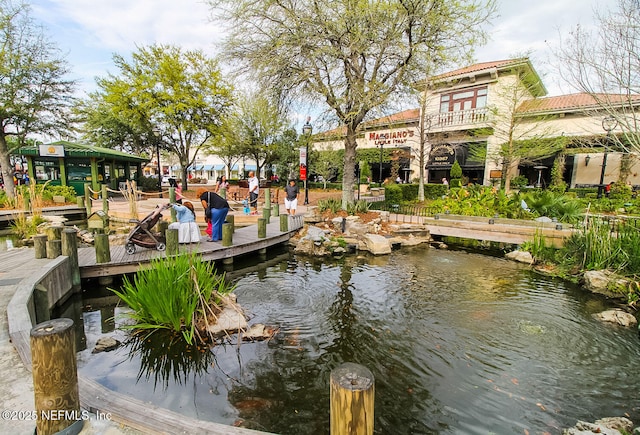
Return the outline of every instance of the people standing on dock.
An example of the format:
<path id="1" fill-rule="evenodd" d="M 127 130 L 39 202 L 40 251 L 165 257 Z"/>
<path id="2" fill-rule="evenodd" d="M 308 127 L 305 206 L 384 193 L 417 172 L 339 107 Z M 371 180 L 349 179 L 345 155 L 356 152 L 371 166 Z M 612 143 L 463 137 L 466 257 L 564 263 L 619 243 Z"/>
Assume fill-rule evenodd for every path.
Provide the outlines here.
<path id="1" fill-rule="evenodd" d="M 253 214 L 257 214 L 258 205 L 259 187 L 259 180 L 255 175 L 255 171 L 250 171 L 248 180 L 249 194 L 249 201 L 250 205 L 254 208 Z"/>
<path id="2" fill-rule="evenodd" d="M 200 197 L 205 213 L 205 219 L 207 223 L 206 235 L 208 236 L 207 241 L 217 241 L 222 239 L 222 226 L 225 221 L 227 215 L 230 207 L 226 199 L 212 191 L 208 191 L 203 193 Z"/>
<path id="3" fill-rule="evenodd" d="M 295 179 L 290 179 L 289 184 L 285 186 L 284 191 L 285 189 L 285 195 L 284 204 L 288 214 L 295 215 L 297 206 L 297 198 L 299 194 L 299 188 L 296 183 Z"/>
<path id="4" fill-rule="evenodd" d="M 173 207 L 176 212 L 176 216 L 177 222 L 169 224 L 168 228 L 178 230 L 178 239 L 179 243 L 195 243 L 200 242 L 200 230 L 196 222 L 196 217 L 193 205 L 190 201 L 185 201 L 184 204 L 173 203 L 168 204 L 167 207 Z"/>

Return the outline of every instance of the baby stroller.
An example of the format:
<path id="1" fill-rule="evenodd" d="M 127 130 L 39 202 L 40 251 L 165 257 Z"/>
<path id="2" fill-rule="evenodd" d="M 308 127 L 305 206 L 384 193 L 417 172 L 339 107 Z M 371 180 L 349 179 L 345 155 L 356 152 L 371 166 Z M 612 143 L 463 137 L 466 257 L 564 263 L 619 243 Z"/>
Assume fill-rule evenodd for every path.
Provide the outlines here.
<path id="1" fill-rule="evenodd" d="M 157 206 L 156 209 L 142 220 L 132 219 L 129 221 L 137 224 L 129 233 L 126 239 L 125 246 L 125 251 L 129 254 L 133 254 L 135 251 L 135 245 L 149 249 L 154 248 L 160 251 L 164 251 L 166 247 L 166 241 L 164 235 L 158 232 L 152 232 L 152 229 L 162 216 L 161 212 L 166 208 L 164 207 Z"/>

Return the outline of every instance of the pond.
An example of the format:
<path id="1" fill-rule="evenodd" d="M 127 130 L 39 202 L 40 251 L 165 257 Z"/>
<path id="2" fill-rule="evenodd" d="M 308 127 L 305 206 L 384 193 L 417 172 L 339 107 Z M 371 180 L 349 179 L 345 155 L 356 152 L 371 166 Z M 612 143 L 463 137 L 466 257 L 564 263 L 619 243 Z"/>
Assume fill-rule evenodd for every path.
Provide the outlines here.
<path id="1" fill-rule="evenodd" d="M 604 325 L 591 317 L 614 304 L 565 282 L 541 276 L 518 264 L 487 255 L 416 247 L 393 252 L 385 257 L 354 257 L 325 262 L 301 258 L 287 252 L 229 276 L 237 285 L 238 300 L 255 322 L 278 326 L 281 330 L 271 341 L 216 346 L 212 349 L 186 349 L 164 337 L 148 342 L 133 341 L 113 352 L 91 355 L 94 341 L 102 335 L 123 337 L 122 331 L 103 334 L 114 326 L 105 320 L 115 309 L 89 310 L 83 314 L 87 349 L 79 353 L 79 371 L 108 387 L 191 417 L 282 434 L 329 434 L 329 383 L 331 370 L 347 361 L 367 366 L 375 375 L 375 434 L 472 434 L 557 433 L 581 420 L 592 421 L 602 417 L 627 415 L 637 426 L 640 422 L 640 342 L 637 329 Z"/>

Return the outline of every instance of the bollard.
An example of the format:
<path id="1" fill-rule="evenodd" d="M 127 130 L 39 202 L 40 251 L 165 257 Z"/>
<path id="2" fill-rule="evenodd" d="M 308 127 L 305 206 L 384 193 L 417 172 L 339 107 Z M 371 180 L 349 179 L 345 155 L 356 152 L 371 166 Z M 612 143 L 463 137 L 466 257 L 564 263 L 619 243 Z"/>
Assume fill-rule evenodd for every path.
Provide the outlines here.
<path id="1" fill-rule="evenodd" d="M 265 218 L 258 218 L 258 238 L 266 238 L 266 228 L 267 222 Z"/>
<path id="2" fill-rule="evenodd" d="M 49 240 L 45 243 L 47 243 L 47 258 L 50 259 L 54 259 L 60 256 L 62 252 L 62 244 L 61 240 Z"/>
<path id="3" fill-rule="evenodd" d="M 266 221 L 267 224 L 271 223 L 270 222 L 271 211 L 270 207 L 264 207 L 263 210 L 263 216 Z"/>
<path id="4" fill-rule="evenodd" d="M 80 409 L 80 404 L 78 388 L 75 336 L 72 319 L 61 318 L 47 321 L 34 326 L 30 332 L 30 342 L 32 362 L 32 372 L 35 402 L 36 424 L 36 434 L 41 435 L 48 435 L 60 433 L 77 434 L 83 429 L 83 414 Z"/>
<path id="5" fill-rule="evenodd" d="M 277 203 L 273 203 L 271 209 L 272 207 L 272 216 L 277 217 L 279 216 L 279 204 Z"/>
<path id="6" fill-rule="evenodd" d="M 170 187 L 169 190 L 169 203 L 172 204 L 176 203 L 176 188 L 174 187 Z M 177 220 L 177 214 L 176 210 L 172 207 L 170 207 L 171 221 L 172 222 L 176 222 Z"/>
<path id="7" fill-rule="evenodd" d="M 266 188 L 265 191 L 265 203 L 264 207 L 266 208 L 270 208 L 271 206 L 271 197 L 270 192 L 271 194 L 270 188 Z"/>
<path id="8" fill-rule="evenodd" d="M 102 211 L 106 214 L 108 215 L 109 207 L 108 196 L 107 185 L 103 184 L 101 188 L 102 202 Z"/>
<path id="9" fill-rule="evenodd" d="M 178 254 L 179 250 L 179 229 L 167 228 L 166 231 L 166 251 L 167 255 L 174 255 Z"/>
<path id="10" fill-rule="evenodd" d="M 233 234 L 233 228 L 232 224 L 228 223 L 224 223 L 222 226 L 222 246 L 229 247 L 227 246 L 232 246 L 233 240 L 232 242 Z"/>
<path id="11" fill-rule="evenodd" d="M 287 214 L 284 214 L 280 215 L 280 231 L 283 232 L 288 232 L 288 227 L 289 215 Z"/>
<path id="12" fill-rule="evenodd" d="M 372 435 L 374 427 L 374 399 L 375 395 L 374 378 L 370 370 L 363 366 L 352 363 L 344 363 L 330 372 L 330 434 Z"/>
<path id="13" fill-rule="evenodd" d="M 84 197 L 82 196 L 78 196 L 76 197 L 77 207 L 82 208 L 84 208 L 85 207 L 84 202 Z"/>
<path id="14" fill-rule="evenodd" d="M 61 237 L 63 226 L 59 225 L 55 225 L 48 228 L 47 228 L 46 232 L 49 240 L 61 240 Z"/>
<path id="15" fill-rule="evenodd" d="M 80 287 L 81 283 L 80 272 L 78 258 L 77 229 L 71 228 L 67 228 L 62 231 L 62 255 L 66 256 L 69 258 L 72 280 L 72 285 L 77 288 Z"/>
<path id="16" fill-rule="evenodd" d="M 157 231 L 161 234 L 166 236 L 166 232 L 168 228 L 169 224 L 169 222 L 162 219 L 157 224 Z"/>
<path id="17" fill-rule="evenodd" d="M 232 231 L 233 234 L 235 231 L 235 216 L 233 215 L 228 214 L 226 217 L 226 222 L 224 223 L 228 223 L 231 227 Z"/>
<path id="18" fill-rule="evenodd" d="M 95 234 L 94 239 L 95 250 L 96 258 L 96 263 L 103 263 L 110 262 L 111 260 L 109 243 L 109 239 L 107 234 Z"/>
<path id="19" fill-rule="evenodd" d="M 33 237 L 34 241 L 35 259 L 42 259 L 47 257 L 46 245 L 47 243 L 47 236 L 43 234 L 39 234 Z"/>
<path id="20" fill-rule="evenodd" d="M 90 188 L 88 183 L 84 183 L 84 198 L 87 217 L 91 215 L 92 209 L 92 202 L 90 192 Z"/>

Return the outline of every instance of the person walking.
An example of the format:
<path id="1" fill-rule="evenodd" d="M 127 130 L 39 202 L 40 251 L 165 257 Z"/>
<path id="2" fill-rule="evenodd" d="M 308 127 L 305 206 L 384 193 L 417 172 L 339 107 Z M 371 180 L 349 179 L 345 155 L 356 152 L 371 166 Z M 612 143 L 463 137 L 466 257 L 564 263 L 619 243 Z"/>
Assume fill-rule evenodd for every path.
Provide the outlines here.
<path id="1" fill-rule="evenodd" d="M 228 192 L 229 184 L 225 175 L 222 175 L 219 179 L 215 189 L 215 193 L 218 193 L 220 196 L 220 189 L 224 189 L 226 195 L 227 190 Z"/>
<path id="2" fill-rule="evenodd" d="M 225 221 L 227 215 L 230 207 L 226 199 L 223 198 L 215 192 L 210 191 L 206 191 L 199 197 L 205 210 L 205 219 L 207 223 L 206 235 L 208 236 L 207 241 L 217 241 L 222 239 L 222 226 Z"/>
<path id="3" fill-rule="evenodd" d="M 259 187 L 259 180 L 255 175 L 255 171 L 250 171 L 249 174 L 248 184 L 249 190 L 249 204 L 254 208 L 254 212 L 251 214 L 257 214 L 258 205 Z"/>
<path id="4" fill-rule="evenodd" d="M 290 179 L 289 184 L 285 186 L 284 191 L 285 189 L 285 195 L 284 204 L 288 214 L 295 215 L 297 206 L 297 198 L 299 194 L 299 188 L 296 183 L 295 179 Z"/>

